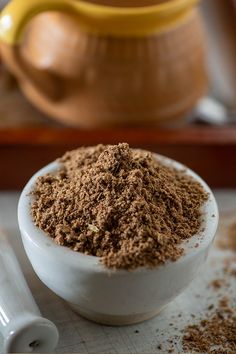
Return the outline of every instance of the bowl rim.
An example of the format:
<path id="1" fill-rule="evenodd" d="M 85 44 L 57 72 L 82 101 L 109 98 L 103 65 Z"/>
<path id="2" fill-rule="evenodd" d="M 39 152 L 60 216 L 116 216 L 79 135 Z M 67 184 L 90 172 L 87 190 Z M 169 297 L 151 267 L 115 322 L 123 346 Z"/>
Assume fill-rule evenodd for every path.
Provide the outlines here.
<path id="1" fill-rule="evenodd" d="M 70 265 L 75 268 L 91 269 L 95 272 L 101 272 L 121 274 L 128 274 L 132 271 L 123 269 L 111 269 L 106 267 L 100 262 L 100 258 L 95 256 L 89 255 L 74 251 L 67 247 L 56 244 L 53 239 L 44 232 L 34 225 L 30 212 L 30 208 L 32 197 L 30 194 L 38 177 L 50 173 L 55 172 L 60 168 L 60 164 L 57 160 L 38 170 L 29 180 L 25 186 L 20 196 L 18 206 L 18 222 L 23 242 L 31 242 L 42 254 L 50 252 L 50 256 L 54 259 L 63 259 L 63 263 Z M 174 262 L 169 260 L 162 265 L 153 268 L 141 267 L 132 270 L 133 275 L 152 271 L 157 271 L 168 265 L 173 265 L 177 263 L 181 263 L 187 260 L 187 258 L 196 256 L 207 248 L 213 241 L 218 226 L 219 216 L 218 207 L 214 196 L 211 190 L 204 180 L 193 171 L 181 163 L 159 154 L 153 153 L 154 157 L 159 161 L 167 166 L 171 166 L 179 170 L 183 170 L 190 176 L 200 183 L 209 196 L 207 201 L 203 204 L 202 212 L 203 218 L 201 231 L 182 243 L 180 244 L 184 249 L 184 254 Z M 198 247 L 195 247 L 196 243 L 198 243 Z"/>

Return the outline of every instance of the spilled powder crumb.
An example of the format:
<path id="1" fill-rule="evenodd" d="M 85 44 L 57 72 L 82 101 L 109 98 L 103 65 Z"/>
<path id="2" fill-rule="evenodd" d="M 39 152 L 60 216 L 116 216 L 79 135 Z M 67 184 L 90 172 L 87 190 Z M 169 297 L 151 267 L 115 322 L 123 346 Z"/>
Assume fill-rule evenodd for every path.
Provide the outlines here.
<path id="1" fill-rule="evenodd" d="M 182 342 L 184 351 L 194 353 L 235 354 L 236 352 L 236 313 L 235 309 L 230 306 L 228 297 L 223 297 L 219 302 L 216 310 L 211 314 L 207 316 L 198 323 L 190 325 L 185 328 Z"/>
<path id="2" fill-rule="evenodd" d="M 184 171 L 178 171 L 171 167 L 166 167 L 161 161 L 157 161 L 151 153 L 144 151 L 130 149 L 127 143 L 110 146 L 99 145 L 94 147 L 82 148 L 66 153 L 60 160 L 61 167 L 58 172 L 39 177 L 33 190 L 32 215 L 35 225 L 52 237 L 57 244 L 68 247 L 75 251 L 99 257 L 104 265 L 110 268 L 125 269 L 131 270 L 141 266 L 153 267 L 162 264 L 168 260 L 176 261 L 182 254 L 181 243 L 198 232 L 201 226 L 201 208 L 208 196 L 200 184 L 187 175 Z"/>
<path id="3" fill-rule="evenodd" d="M 212 284 L 210 284 L 213 289 L 216 290 L 220 289 L 221 288 L 225 285 L 225 280 L 223 279 L 215 279 L 210 283 Z"/>

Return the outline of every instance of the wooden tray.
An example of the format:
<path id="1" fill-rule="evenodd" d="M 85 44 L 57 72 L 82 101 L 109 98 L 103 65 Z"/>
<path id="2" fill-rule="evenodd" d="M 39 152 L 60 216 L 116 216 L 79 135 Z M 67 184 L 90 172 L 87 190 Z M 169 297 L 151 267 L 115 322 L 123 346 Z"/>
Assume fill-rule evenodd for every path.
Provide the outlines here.
<path id="1" fill-rule="evenodd" d="M 10 80 L 2 91 L 0 86 L 0 189 L 20 189 L 34 172 L 43 166 L 61 155 L 66 151 L 82 145 L 92 145 L 100 143 L 113 144 L 120 142 L 127 142 L 133 147 L 138 147 L 157 152 L 175 159 L 189 166 L 202 176 L 212 187 L 236 187 L 236 126 L 214 127 L 195 125 L 176 128 L 131 128 L 84 130 L 67 128 L 55 123 L 32 107 L 20 93 L 16 85 Z"/>

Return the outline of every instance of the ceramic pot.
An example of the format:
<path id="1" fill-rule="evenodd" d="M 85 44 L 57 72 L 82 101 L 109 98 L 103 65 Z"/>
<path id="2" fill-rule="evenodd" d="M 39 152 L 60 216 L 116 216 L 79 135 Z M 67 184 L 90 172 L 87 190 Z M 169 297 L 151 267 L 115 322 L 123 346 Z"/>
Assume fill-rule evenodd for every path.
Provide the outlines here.
<path id="1" fill-rule="evenodd" d="M 147 6 L 154 5 L 170 1 L 171 0 L 85 0 L 88 2 L 103 5 L 109 6 L 126 7 L 132 7 Z"/>
<path id="2" fill-rule="evenodd" d="M 204 40 L 201 20 L 196 4 L 197 0 L 174 0 L 153 5 L 154 1 L 150 0 L 148 6 L 137 6 L 144 2 L 137 0 L 136 7 L 115 7 L 83 2 L 78 0 L 24 0 L 23 4 L 17 0 L 13 0 L 3 12 L 0 21 L 0 35 L 2 55 L 6 63 L 19 80 L 21 88 L 29 99 L 44 112 L 65 123 L 84 127 L 121 125 L 128 124 L 151 124 L 184 119 L 199 99 L 205 92 L 207 84 L 205 71 Z M 40 14 L 31 23 L 25 32 L 26 25 L 36 14 Z M 125 3 L 117 0 L 116 5 Z M 106 4 L 106 0 L 100 0 Z"/>
<path id="3" fill-rule="evenodd" d="M 101 263 L 99 257 L 86 255 L 58 245 L 42 231 L 34 225 L 29 207 L 33 201 L 31 192 L 38 177 L 55 171 L 61 167 L 58 162 L 52 163 L 35 174 L 27 184 L 21 195 L 18 208 L 18 220 L 24 246 L 29 259 L 37 275 L 49 288 L 66 301 L 81 315 L 91 320 L 101 323 L 113 325 L 124 325 L 142 321 L 154 316 L 189 285 L 203 267 L 215 234 L 218 222 L 218 210 L 214 196 L 205 182 L 192 171 L 172 160 L 155 155 L 157 159 L 161 158 L 162 163 L 183 170 L 200 183 L 209 195 L 208 200 L 203 207 L 202 231 L 181 245 L 184 249 L 184 255 L 175 262 L 169 261 L 162 266 L 150 269 L 143 267 L 133 271 L 108 269 Z"/>

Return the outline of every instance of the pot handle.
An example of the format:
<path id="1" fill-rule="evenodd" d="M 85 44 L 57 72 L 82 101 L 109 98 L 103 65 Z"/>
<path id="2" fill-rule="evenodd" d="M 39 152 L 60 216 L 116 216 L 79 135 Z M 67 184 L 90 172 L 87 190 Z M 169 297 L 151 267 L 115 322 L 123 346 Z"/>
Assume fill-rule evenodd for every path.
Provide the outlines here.
<path id="1" fill-rule="evenodd" d="M 61 96 L 60 87 L 57 83 L 57 81 L 50 72 L 35 67 L 24 59 L 20 51 L 21 44 L 24 34 L 25 27 L 33 17 L 41 13 L 49 11 L 64 11 L 72 13 L 76 13 L 75 1 L 71 0 L 26 0 L 22 1 L 16 0 L 12 0 L 3 10 L 0 17 L 0 44 L 1 54 L 6 64 L 21 82 L 25 81 L 30 83 L 36 91 L 40 91 L 41 94 L 48 96 L 51 100 L 58 100 Z"/>

